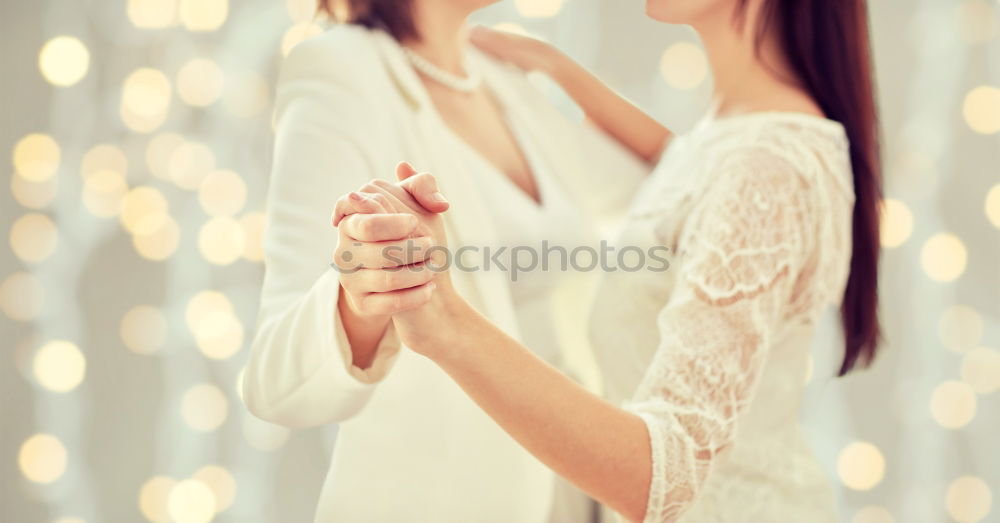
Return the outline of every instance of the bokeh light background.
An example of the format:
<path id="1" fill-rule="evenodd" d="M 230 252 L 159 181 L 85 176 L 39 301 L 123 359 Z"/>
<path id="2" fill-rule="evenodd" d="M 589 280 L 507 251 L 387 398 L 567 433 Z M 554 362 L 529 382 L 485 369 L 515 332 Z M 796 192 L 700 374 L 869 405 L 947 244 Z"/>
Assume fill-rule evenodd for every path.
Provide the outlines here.
<path id="1" fill-rule="evenodd" d="M 280 57 L 298 41 L 323 29 L 312 19 L 313 0 L 3 0 L 0 30 L 3 58 L 1 150 L 8 157 L 6 187 L 0 188 L 0 216 L 6 241 L 0 251 L 0 480 L 0 521 L 13 522 L 310 522 L 336 427 L 294 432 L 253 419 L 240 405 L 238 384 L 254 322 L 262 266 L 260 245 L 271 140 L 270 109 Z M 841 381 L 831 378 L 838 353 L 831 325 L 816 349 L 803 425 L 837 486 L 843 520 L 855 523 L 1000 521 L 1000 173 L 1000 3 L 995 0 L 873 0 L 871 7 L 885 137 L 887 187 L 883 292 L 888 348 L 873 370 Z M 671 126 L 684 130 L 707 105 L 711 79 L 693 32 L 645 20 L 640 0 L 507 0 L 476 15 L 479 21 L 541 36 L 559 45 Z M 561 105 L 573 111 L 554 89 L 543 84 Z"/>

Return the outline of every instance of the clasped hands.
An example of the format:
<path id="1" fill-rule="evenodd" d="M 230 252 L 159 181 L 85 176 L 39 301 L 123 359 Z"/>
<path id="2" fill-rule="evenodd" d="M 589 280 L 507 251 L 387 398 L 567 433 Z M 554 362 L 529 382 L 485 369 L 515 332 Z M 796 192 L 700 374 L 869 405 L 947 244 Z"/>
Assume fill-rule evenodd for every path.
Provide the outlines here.
<path id="1" fill-rule="evenodd" d="M 454 292 L 448 271 L 447 239 L 440 214 L 449 208 L 448 202 L 438 190 L 435 178 L 429 173 L 417 173 L 408 163 L 399 163 L 396 173 L 399 182 L 394 184 L 383 180 L 373 180 L 354 192 L 344 195 L 337 201 L 332 222 L 339 232 L 338 246 L 334 254 L 334 264 L 339 271 L 343 297 L 355 315 L 368 318 L 391 317 L 402 342 L 414 350 L 427 356 L 442 344 L 443 322 L 453 321 L 463 308 L 465 301 Z"/>

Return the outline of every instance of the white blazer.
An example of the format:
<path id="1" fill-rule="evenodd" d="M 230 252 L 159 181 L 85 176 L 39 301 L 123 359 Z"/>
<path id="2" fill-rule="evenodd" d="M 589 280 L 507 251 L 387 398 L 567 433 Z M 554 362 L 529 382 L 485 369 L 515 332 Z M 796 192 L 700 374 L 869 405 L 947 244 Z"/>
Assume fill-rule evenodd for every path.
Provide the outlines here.
<path id="1" fill-rule="evenodd" d="M 393 180 L 395 164 L 402 159 L 436 175 L 453 208 L 444 216 L 451 245 L 491 245 L 494 227 L 469 172 L 464 172 L 457 153 L 444 144 L 445 125 L 396 41 L 383 32 L 352 26 L 339 26 L 296 47 L 285 61 L 278 86 L 276 104 L 276 138 L 264 243 L 266 270 L 257 329 L 243 383 L 243 400 L 257 417 L 293 428 L 341 422 L 329 472 L 317 510 L 317 521 L 344 523 L 453 522 L 542 523 L 548 518 L 553 474 L 497 426 L 431 361 L 401 347 L 392 329 L 380 345 L 373 365 L 365 371 L 353 366 L 350 349 L 338 315 L 339 275 L 329 264 L 338 239 L 330 220 L 336 198 L 375 178 Z M 534 141 L 560 181 L 586 210 L 614 212 L 625 206 L 648 167 L 597 131 L 567 120 L 519 73 L 474 53 L 488 85 L 508 109 L 520 113 L 528 138 Z M 456 287 L 481 313 L 516 338 L 517 327 L 506 275 L 498 271 L 453 273 Z"/>

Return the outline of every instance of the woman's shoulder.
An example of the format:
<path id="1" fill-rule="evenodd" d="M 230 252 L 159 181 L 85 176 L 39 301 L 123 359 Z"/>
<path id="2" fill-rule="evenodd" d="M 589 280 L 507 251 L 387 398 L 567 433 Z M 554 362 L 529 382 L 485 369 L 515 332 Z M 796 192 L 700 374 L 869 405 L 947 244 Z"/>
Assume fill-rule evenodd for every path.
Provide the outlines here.
<path id="1" fill-rule="evenodd" d="M 382 69 L 379 57 L 378 41 L 381 33 L 363 27 L 347 24 L 339 24 L 318 35 L 306 39 L 292 48 L 282 64 L 279 84 L 298 79 L 305 79 L 333 81 L 340 85 L 364 87 L 377 80 Z"/>

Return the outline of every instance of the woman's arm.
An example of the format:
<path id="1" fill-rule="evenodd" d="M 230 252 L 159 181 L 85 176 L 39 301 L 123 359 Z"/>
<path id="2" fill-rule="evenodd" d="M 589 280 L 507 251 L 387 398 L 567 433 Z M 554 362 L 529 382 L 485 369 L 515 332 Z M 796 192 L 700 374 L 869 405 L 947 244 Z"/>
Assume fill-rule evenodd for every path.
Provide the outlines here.
<path id="1" fill-rule="evenodd" d="M 655 163 L 672 135 L 668 129 L 609 87 L 585 68 L 557 49 L 546 43 L 535 39 L 476 26 L 471 33 L 471 40 L 477 47 L 503 61 L 509 62 L 525 70 L 544 72 L 554 79 L 582 109 L 591 121 L 647 162 Z"/>
<path id="2" fill-rule="evenodd" d="M 330 227 L 330 217 L 337 197 L 383 174 L 377 167 L 371 147 L 378 135 L 371 125 L 370 105 L 351 74 L 371 64 L 321 37 L 302 43 L 293 50 L 284 63 L 277 90 L 274 158 L 269 188 L 264 243 L 266 269 L 257 326 L 243 380 L 243 400 L 255 415 L 271 422 L 294 427 L 312 426 L 350 418 L 366 404 L 376 384 L 388 371 L 400 346 L 387 314 L 374 314 L 353 306 L 341 283 L 357 275 L 346 275 L 330 266 L 336 250 L 353 242 L 348 232 Z"/>
<path id="3" fill-rule="evenodd" d="M 688 220 L 679 245 L 686 251 L 675 288 L 657 319 L 660 345 L 633 398 L 623 409 L 610 405 L 575 384 L 480 316 L 447 285 L 441 285 L 426 306 L 395 315 L 394 324 L 409 347 L 433 360 L 518 442 L 554 470 L 632 521 L 675 522 L 694 504 L 718 458 L 734 441 L 738 419 L 752 400 L 771 343 L 784 318 L 794 285 L 820 284 L 795 280 L 815 241 L 818 218 L 815 202 L 794 167 L 768 151 L 733 154 L 718 162 L 721 171 Z"/>

